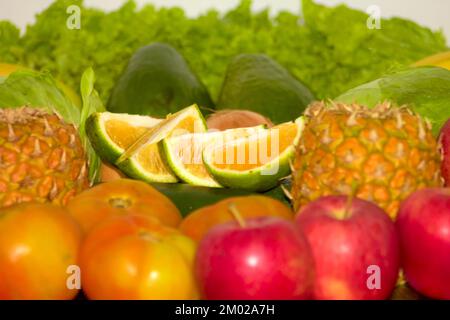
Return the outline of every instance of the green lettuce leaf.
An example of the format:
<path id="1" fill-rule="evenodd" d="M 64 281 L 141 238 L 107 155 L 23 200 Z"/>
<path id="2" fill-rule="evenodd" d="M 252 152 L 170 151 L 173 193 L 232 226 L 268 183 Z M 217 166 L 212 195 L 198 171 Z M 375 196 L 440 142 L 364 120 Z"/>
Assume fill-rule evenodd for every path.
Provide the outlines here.
<path id="1" fill-rule="evenodd" d="M 0 21 L 0 52 L 1 62 L 15 62 L 17 58 L 21 56 L 21 48 L 19 44 L 20 36 L 20 31 L 15 25 L 8 21 Z"/>
<path id="2" fill-rule="evenodd" d="M 434 32 L 413 22 L 400 18 L 383 19 L 379 30 L 371 30 L 366 27 L 367 14 L 342 5 L 334 7 L 323 6 L 310 0 L 303 0 L 303 14 L 284 11 L 274 14 L 266 10 L 253 12 L 251 0 L 243 0 L 225 14 L 212 10 L 194 18 L 187 17 L 181 8 L 158 8 L 150 4 L 138 7 L 134 1 L 126 1 L 116 10 L 106 12 L 85 6 L 82 0 L 56 0 L 45 10 L 37 15 L 35 23 L 27 27 L 25 34 L 21 36 L 13 25 L 3 23 L 4 38 L 0 32 L 0 61 L 15 62 L 35 70 L 46 69 L 71 88 L 78 87 L 80 78 L 84 70 L 90 66 L 94 67 L 97 77 L 96 87 L 103 101 L 107 102 L 111 91 L 133 53 L 139 48 L 154 42 L 168 43 L 180 52 L 208 89 L 213 99 L 218 97 L 227 65 L 234 56 L 243 53 L 264 53 L 274 59 L 309 87 L 318 98 L 330 98 L 358 85 L 376 79 L 388 71 L 410 64 L 429 55 L 447 50 L 446 41 L 441 32 Z M 69 5 L 79 5 L 81 9 L 81 30 L 71 30 L 66 27 L 67 14 L 66 10 Z"/>
<path id="3" fill-rule="evenodd" d="M 411 68 L 384 76 L 374 81 L 362 85 L 352 89 L 341 95 L 334 100 L 346 103 L 357 103 L 372 107 L 384 101 L 390 101 L 398 105 L 408 105 L 416 112 L 424 117 L 429 119 L 432 124 L 433 133 L 437 135 L 443 125 L 450 117 L 450 71 L 446 69 L 438 67 L 421 67 L 417 68 Z"/>

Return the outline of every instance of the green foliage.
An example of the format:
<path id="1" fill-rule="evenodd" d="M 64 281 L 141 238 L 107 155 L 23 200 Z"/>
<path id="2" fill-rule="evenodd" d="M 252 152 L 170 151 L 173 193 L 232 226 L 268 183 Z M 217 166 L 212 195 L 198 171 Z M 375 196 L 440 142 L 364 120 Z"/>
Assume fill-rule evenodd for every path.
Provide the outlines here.
<path id="1" fill-rule="evenodd" d="M 0 108 L 15 108 L 24 106 L 28 106 L 42 108 L 50 113 L 55 112 L 64 118 L 66 122 L 79 125 L 80 113 L 78 107 L 70 100 L 58 86 L 52 76 L 47 72 L 39 72 L 27 70 L 12 72 L 0 85 Z"/>
<path id="2" fill-rule="evenodd" d="M 95 80 L 96 82 L 95 74 L 92 68 L 87 68 L 84 72 L 81 78 L 80 88 L 82 99 L 82 107 L 80 117 L 78 130 L 85 149 L 88 155 L 90 181 L 93 183 L 97 182 L 100 177 L 100 173 L 99 169 L 101 164 L 101 160 L 92 147 L 86 132 L 86 121 L 90 115 L 96 112 L 102 112 L 106 110 L 97 92 L 94 88 Z"/>
<path id="3" fill-rule="evenodd" d="M 398 65 L 405 65 L 429 55 L 446 49 L 445 40 L 441 33 L 435 33 L 412 22 L 396 18 L 381 21 L 382 30 L 369 30 L 366 26 L 367 14 L 341 6 L 331 8 L 318 5 L 309 0 L 303 0 L 304 16 L 283 11 L 271 18 L 268 11 L 251 13 L 251 0 L 244 0 L 234 9 L 223 15 L 213 10 L 193 19 L 187 18 L 180 8 L 156 8 L 150 4 L 138 9 L 133 1 L 127 2 L 116 11 L 108 13 L 84 7 L 81 0 L 57 0 L 38 16 L 35 24 L 27 28 L 25 35 L 20 38 L 17 29 L 9 23 L 0 22 L 0 61 L 14 62 L 38 69 L 45 68 L 73 88 L 77 88 L 82 71 L 91 66 L 96 70 L 98 80 L 96 85 L 102 99 L 106 102 L 114 85 L 133 53 L 139 48 L 154 42 L 166 42 L 179 51 L 212 94 L 213 98 L 217 98 L 227 64 L 233 56 L 242 53 L 265 53 L 277 61 L 309 87 L 318 98 L 332 97 L 357 85 L 374 79 Z M 77 3 L 81 8 L 81 30 L 70 30 L 66 28 L 66 7 Z"/>
<path id="4" fill-rule="evenodd" d="M 354 88 L 336 98 L 337 101 L 348 103 L 359 103 L 371 107 L 383 101 L 390 101 L 398 105 L 407 105 L 413 109 L 417 113 L 430 120 L 432 125 L 433 133 L 437 136 L 441 128 L 450 117 L 450 109 L 449 105 L 450 97 L 450 71 L 439 67 L 421 67 L 419 68 L 412 68 L 389 74 L 369 83 Z"/>
<path id="5" fill-rule="evenodd" d="M 20 32 L 18 28 L 14 25 L 8 21 L 0 21 L 0 57 L 2 62 L 16 62 L 18 54 L 17 54 L 20 49 L 15 46 L 19 41 L 20 36 Z"/>

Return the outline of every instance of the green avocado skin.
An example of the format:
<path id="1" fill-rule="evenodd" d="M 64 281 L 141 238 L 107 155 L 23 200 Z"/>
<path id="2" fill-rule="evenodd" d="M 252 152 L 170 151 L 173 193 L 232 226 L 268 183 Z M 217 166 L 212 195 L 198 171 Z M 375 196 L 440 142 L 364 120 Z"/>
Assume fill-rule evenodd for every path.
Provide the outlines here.
<path id="1" fill-rule="evenodd" d="M 346 103 L 357 103 L 372 107 L 379 103 L 389 101 L 397 105 L 408 105 L 413 111 L 430 120 L 434 135 L 437 136 L 442 126 L 450 117 L 450 71 L 446 69 L 438 67 L 419 67 L 415 68 L 411 68 L 387 75 L 375 80 L 352 89 L 342 94 L 334 100 Z"/>
<path id="2" fill-rule="evenodd" d="M 108 101 L 107 110 L 113 112 L 146 115 L 163 118 L 169 113 L 173 113 L 195 103 L 202 107 L 213 108 L 214 105 L 206 88 L 194 73 L 181 55 L 171 46 L 161 43 L 153 43 L 138 50 L 131 58 L 126 68 L 116 84 Z"/>
<path id="3" fill-rule="evenodd" d="M 202 207 L 213 204 L 219 201 L 230 197 L 254 195 L 256 193 L 240 189 L 216 188 L 193 186 L 181 183 L 170 184 L 166 183 L 151 183 L 152 186 L 172 200 L 172 201 L 179 209 L 183 217 L 187 216 L 193 211 Z M 281 187 L 279 186 L 260 194 L 274 198 L 288 205 L 289 207 L 290 204 L 285 195 Z"/>
<path id="4" fill-rule="evenodd" d="M 216 108 L 219 109 L 244 109 L 257 112 L 269 118 L 275 123 L 280 123 L 290 121 L 300 116 L 308 104 L 315 99 L 310 90 L 303 84 L 291 75 L 288 71 L 275 61 L 263 54 L 242 54 L 237 56 L 229 63 Z"/>

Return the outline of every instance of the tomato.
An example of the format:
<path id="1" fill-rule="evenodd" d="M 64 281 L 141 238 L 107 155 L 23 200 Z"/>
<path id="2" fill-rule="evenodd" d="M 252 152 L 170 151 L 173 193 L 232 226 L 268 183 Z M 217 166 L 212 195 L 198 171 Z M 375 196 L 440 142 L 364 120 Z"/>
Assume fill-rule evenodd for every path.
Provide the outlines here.
<path id="1" fill-rule="evenodd" d="M 78 261 L 78 254 L 82 238 L 82 232 L 80 228 L 70 215 L 63 208 L 49 204 L 26 203 L 3 209 L 0 213 L 0 299 L 71 299 L 77 294 L 78 290 L 67 286 L 67 281 L 70 275 L 71 266 L 76 266 Z"/>
<path id="2" fill-rule="evenodd" d="M 164 224 L 173 227 L 177 227 L 182 219 L 180 212 L 174 204 L 164 195 L 151 186 L 141 181 L 126 179 L 119 179 L 100 184 L 79 194 L 70 200 L 67 207 L 72 216 L 79 222 L 84 231 L 88 232 L 91 228 L 105 219 L 115 215 L 122 215 L 135 214 L 152 216 L 158 219 Z"/>
<path id="3" fill-rule="evenodd" d="M 193 299 L 199 297 L 193 269 L 196 246 L 194 242 L 174 229 L 162 225 L 159 221 L 152 217 L 137 215 L 129 215 L 127 216 L 114 216 L 93 228 L 86 238 L 81 250 L 80 262 L 83 290 L 89 299 Z"/>
<path id="4" fill-rule="evenodd" d="M 230 205 L 234 205 L 244 219 L 256 217 L 269 216 L 278 217 L 289 220 L 293 220 L 294 214 L 288 206 L 275 199 L 269 197 L 257 195 L 250 195 L 252 196 L 231 197 L 220 201 L 212 205 L 195 210 L 186 217 L 179 226 L 179 230 L 184 234 L 199 242 L 212 227 L 224 223 L 235 220 L 229 209 Z"/>

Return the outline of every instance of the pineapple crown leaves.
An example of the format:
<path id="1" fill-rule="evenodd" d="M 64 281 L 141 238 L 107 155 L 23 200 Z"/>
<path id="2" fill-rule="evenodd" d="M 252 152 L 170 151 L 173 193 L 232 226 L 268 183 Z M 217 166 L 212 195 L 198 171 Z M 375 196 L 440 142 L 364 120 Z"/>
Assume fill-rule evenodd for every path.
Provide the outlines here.
<path id="1" fill-rule="evenodd" d="M 425 118 L 414 112 L 412 110 L 408 105 L 397 105 L 389 101 L 385 101 L 376 105 L 372 109 L 364 105 L 353 103 L 354 104 L 349 104 L 328 100 L 327 102 L 323 101 L 313 102 L 305 111 L 306 118 L 312 118 L 321 119 L 326 112 L 333 112 L 337 114 L 345 114 L 349 115 L 346 125 L 350 127 L 358 124 L 356 120 L 359 117 L 377 119 L 382 119 L 395 118 L 397 122 L 397 129 L 401 130 L 404 125 L 403 115 L 407 114 L 417 118 L 419 129 L 419 139 L 423 140 L 426 134 L 426 130 L 432 130 L 432 125 L 429 119 Z"/>

